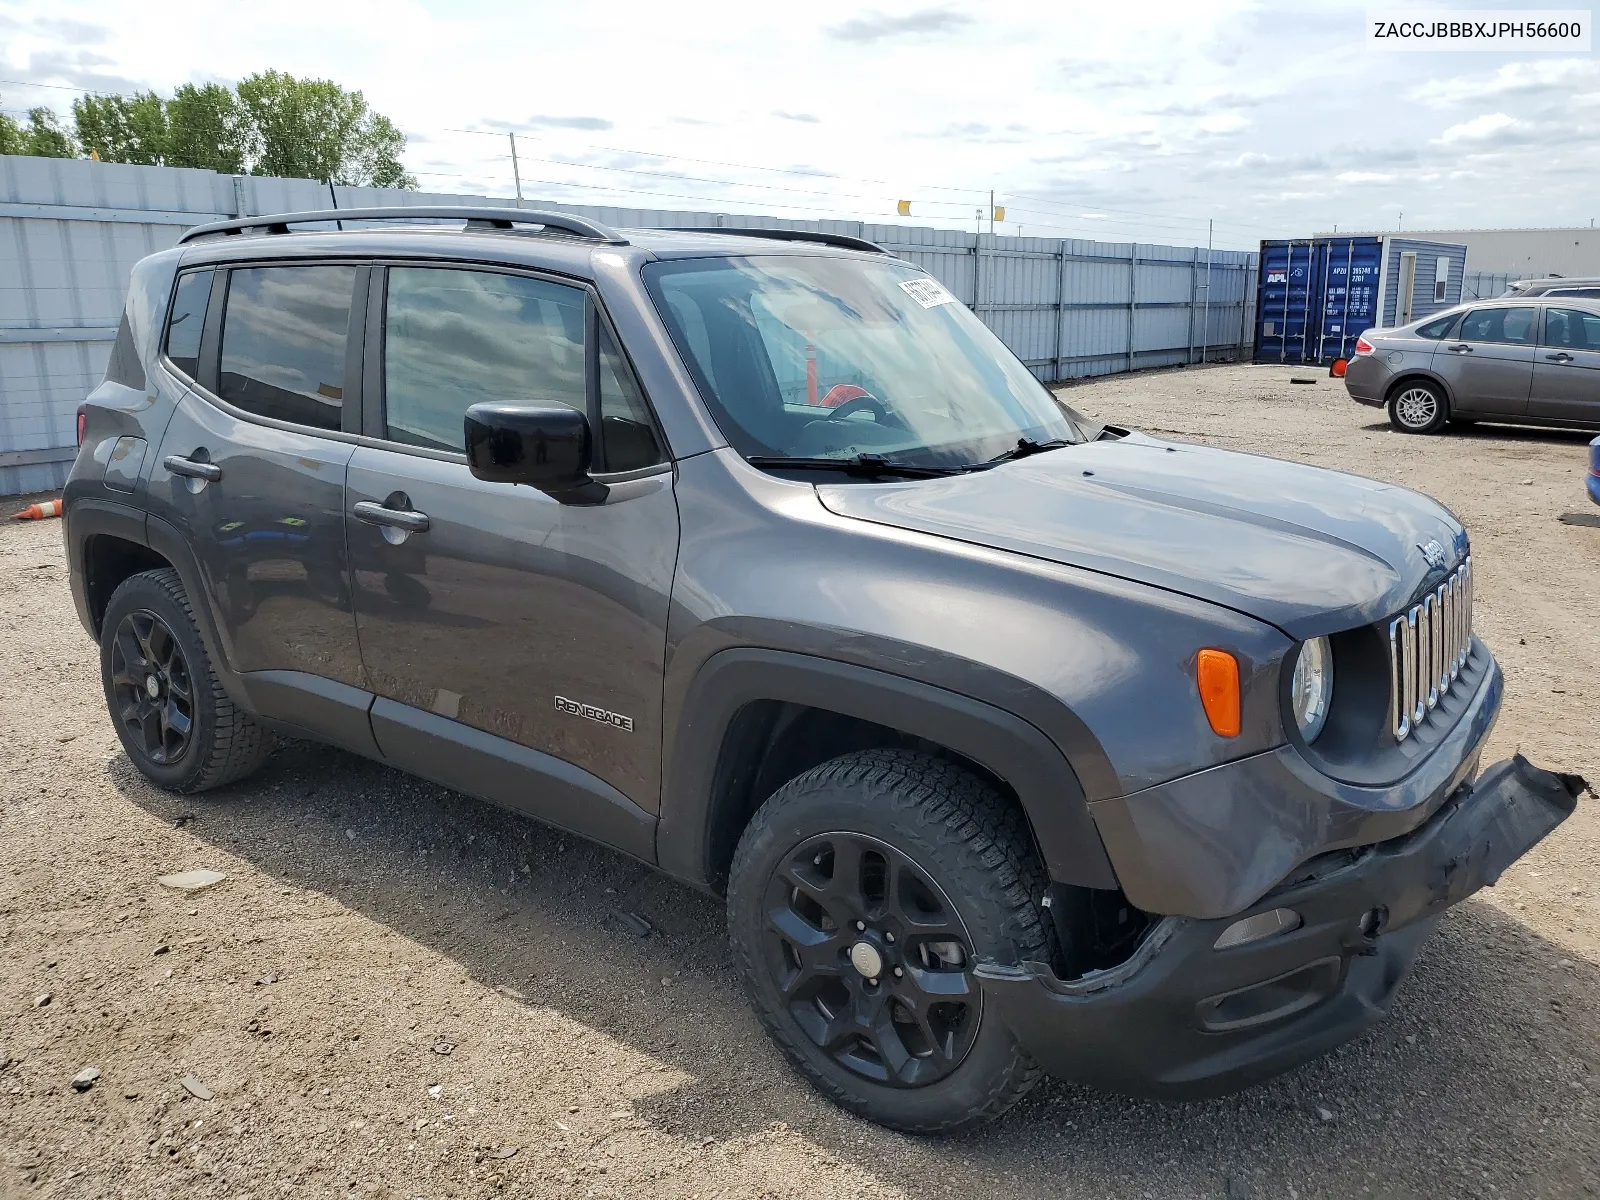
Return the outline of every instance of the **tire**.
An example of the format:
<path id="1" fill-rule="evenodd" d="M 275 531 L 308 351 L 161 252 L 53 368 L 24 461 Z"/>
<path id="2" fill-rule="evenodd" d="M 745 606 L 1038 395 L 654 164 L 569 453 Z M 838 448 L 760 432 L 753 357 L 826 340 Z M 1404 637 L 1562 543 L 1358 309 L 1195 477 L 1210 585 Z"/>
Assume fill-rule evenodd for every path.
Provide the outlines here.
<path id="1" fill-rule="evenodd" d="M 274 738 L 229 699 L 214 673 L 178 574 L 169 567 L 132 575 L 115 590 L 101 622 L 101 678 L 110 714 L 125 751 L 143 775 L 162 789 L 185 794 L 205 791 L 239 780 L 259 768 L 273 750 Z"/>
<path id="2" fill-rule="evenodd" d="M 798 1071 L 836 1104 L 888 1127 L 911 1133 L 949 1133 L 990 1120 L 1002 1114 L 1037 1082 L 1042 1072 L 995 1013 L 984 1013 L 981 987 L 971 972 L 975 959 L 1048 960 L 1047 936 L 1034 898 L 1042 894 L 1044 876 L 1022 814 L 987 782 L 949 761 L 905 750 L 871 750 L 844 755 L 796 777 L 767 800 L 744 831 L 731 865 L 727 904 L 734 964 L 762 1025 Z M 856 1032 L 858 1016 L 878 1021 L 871 1039 Z M 860 871 L 840 869 L 855 860 Z"/>
<path id="3" fill-rule="evenodd" d="M 1429 383 L 1414 380 L 1406 382 L 1394 389 L 1388 401 L 1388 410 L 1391 426 L 1399 432 L 1414 434 L 1430 434 L 1441 430 L 1449 419 L 1448 403 L 1438 387 Z"/>

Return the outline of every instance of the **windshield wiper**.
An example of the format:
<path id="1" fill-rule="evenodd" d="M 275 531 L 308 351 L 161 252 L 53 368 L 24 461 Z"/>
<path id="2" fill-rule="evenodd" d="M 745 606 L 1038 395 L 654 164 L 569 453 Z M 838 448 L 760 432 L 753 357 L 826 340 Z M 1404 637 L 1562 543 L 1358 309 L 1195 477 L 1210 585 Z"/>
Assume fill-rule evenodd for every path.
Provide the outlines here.
<path id="1" fill-rule="evenodd" d="M 1061 439 L 1038 440 L 1022 436 L 1014 447 L 978 465 L 982 468 L 991 467 L 1006 462 L 1065 447 L 1076 443 Z"/>
<path id="2" fill-rule="evenodd" d="M 962 466 L 924 466 L 894 461 L 875 453 L 864 453 L 848 458 L 749 456 L 746 461 L 754 466 L 770 468 L 777 467 L 833 471 L 863 477 L 898 476 L 908 478 L 932 478 L 964 473 L 971 468 Z"/>

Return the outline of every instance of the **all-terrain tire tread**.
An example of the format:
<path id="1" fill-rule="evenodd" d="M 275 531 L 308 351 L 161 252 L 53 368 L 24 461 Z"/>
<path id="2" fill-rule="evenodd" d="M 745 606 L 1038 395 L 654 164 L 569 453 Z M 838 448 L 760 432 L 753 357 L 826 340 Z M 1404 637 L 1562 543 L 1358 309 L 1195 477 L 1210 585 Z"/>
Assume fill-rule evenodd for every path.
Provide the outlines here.
<path id="1" fill-rule="evenodd" d="M 200 662 L 190 664 L 192 675 L 204 675 L 193 684 L 197 705 L 209 696 L 214 732 L 205 766 L 187 782 L 174 789 L 185 795 L 208 791 L 242 779 L 257 770 L 271 754 L 275 745 L 275 736 L 233 703 L 218 679 L 200 637 L 192 606 L 177 571 L 169 567 L 149 570 L 132 577 L 121 586 L 125 587 L 134 580 L 146 580 L 164 592 L 180 610 L 201 646 Z"/>
<path id="2" fill-rule="evenodd" d="M 985 879 L 984 898 L 1005 914 L 1005 931 L 1021 958 L 1047 959 L 1046 934 L 1035 898 L 1043 893 L 1044 877 L 1024 815 L 1015 804 L 1006 803 L 992 785 L 959 764 L 922 752 L 899 749 L 874 749 L 844 754 L 792 779 L 772 795 L 746 827 L 730 869 L 730 880 L 743 879 L 747 860 L 762 837 L 795 798 L 822 788 L 857 788 L 895 813 L 897 822 L 910 822 L 981 863 Z M 919 1133 L 948 1133 L 993 1120 L 1012 1106 L 1036 1085 L 1044 1072 L 1013 1039 L 1010 1061 L 993 1075 L 988 1089 L 963 1111 L 938 1122 L 897 1123 L 896 1128 Z M 842 1107 L 859 1112 L 861 1107 L 848 1092 L 816 1070 L 784 1023 L 768 1019 L 757 1004 L 758 1015 L 788 1059 L 817 1087 Z M 749 977 L 755 969 L 750 948 L 735 939 L 734 952 L 741 974 Z M 736 892 L 730 886 L 730 919 Z"/>

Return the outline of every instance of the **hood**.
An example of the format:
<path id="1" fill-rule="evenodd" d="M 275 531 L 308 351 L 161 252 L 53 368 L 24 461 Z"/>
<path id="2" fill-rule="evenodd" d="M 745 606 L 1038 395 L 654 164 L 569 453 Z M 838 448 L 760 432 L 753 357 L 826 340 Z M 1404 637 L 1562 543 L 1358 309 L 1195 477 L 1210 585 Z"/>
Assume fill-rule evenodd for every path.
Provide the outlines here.
<path id="1" fill-rule="evenodd" d="M 946 537 L 1130 579 L 1223 605 L 1275 625 L 1294 638 L 1305 638 L 1376 621 L 1403 609 L 1426 583 L 1439 581 L 1467 554 L 1467 533 L 1442 505 L 1416 492 L 1369 479 L 1285 461 L 1131 434 L 1043 453 L 972 474 L 904 483 L 819 485 L 821 503 L 838 515 Z"/>

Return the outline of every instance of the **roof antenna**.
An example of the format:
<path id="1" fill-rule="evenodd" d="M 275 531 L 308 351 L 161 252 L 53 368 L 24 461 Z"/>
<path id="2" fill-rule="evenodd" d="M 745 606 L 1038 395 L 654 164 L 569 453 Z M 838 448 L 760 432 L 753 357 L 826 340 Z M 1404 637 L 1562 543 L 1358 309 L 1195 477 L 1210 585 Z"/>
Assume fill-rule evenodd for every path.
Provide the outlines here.
<path id="1" fill-rule="evenodd" d="M 334 184 L 330 177 L 328 184 L 330 193 L 330 197 L 333 209 L 338 210 L 337 197 Z M 342 220 L 336 220 L 336 226 L 340 232 L 344 231 Z"/>

